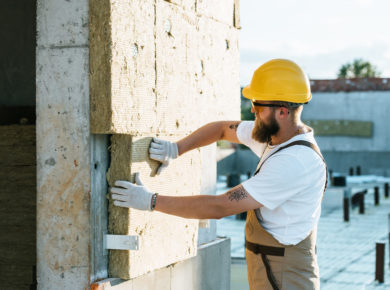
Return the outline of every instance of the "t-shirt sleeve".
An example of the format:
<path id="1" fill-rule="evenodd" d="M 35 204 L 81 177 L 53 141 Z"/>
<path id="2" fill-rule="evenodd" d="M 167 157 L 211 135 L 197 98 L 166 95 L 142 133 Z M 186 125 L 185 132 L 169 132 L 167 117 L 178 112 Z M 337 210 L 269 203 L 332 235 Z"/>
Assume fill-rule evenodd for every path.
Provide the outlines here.
<path id="1" fill-rule="evenodd" d="M 252 131 L 254 127 L 254 121 L 242 121 L 237 128 L 237 130 L 236 134 L 239 141 L 243 144 L 251 149 L 256 155 L 260 157 L 263 152 L 266 145 L 266 143 L 261 143 L 257 141 L 252 138 Z"/>
<path id="2" fill-rule="evenodd" d="M 272 210 L 279 206 L 290 198 L 302 191 L 302 188 L 307 187 L 307 172 L 297 157 L 291 154 L 277 153 L 278 155 L 273 156 L 266 160 L 259 173 L 241 184 L 248 193 L 257 201 L 269 209 Z"/>

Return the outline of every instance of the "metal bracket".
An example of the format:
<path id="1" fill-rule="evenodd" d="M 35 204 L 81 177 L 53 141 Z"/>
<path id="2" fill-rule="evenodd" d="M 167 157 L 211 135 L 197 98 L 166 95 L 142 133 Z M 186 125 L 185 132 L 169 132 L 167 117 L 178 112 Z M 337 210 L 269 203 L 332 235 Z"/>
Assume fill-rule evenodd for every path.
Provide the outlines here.
<path id="1" fill-rule="evenodd" d="M 103 248 L 105 256 L 107 254 L 107 250 L 111 249 L 112 250 L 138 250 L 139 248 L 139 238 L 140 237 L 136 236 L 118 235 L 104 234 L 103 243 Z"/>

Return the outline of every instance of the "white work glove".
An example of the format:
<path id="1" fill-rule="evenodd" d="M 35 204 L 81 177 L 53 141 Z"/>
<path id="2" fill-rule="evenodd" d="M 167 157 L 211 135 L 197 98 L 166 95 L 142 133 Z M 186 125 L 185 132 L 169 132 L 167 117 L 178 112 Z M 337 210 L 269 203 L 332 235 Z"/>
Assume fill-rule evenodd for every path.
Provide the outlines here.
<path id="1" fill-rule="evenodd" d="M 168 166 L 171 159 L 174 159 L 178 157 L 178 148 L 176 143 L 174 143 L 160 139 L 154 137 L 150 145 L 149 152 L 149 157 L 162 163 L 158 169 L 157 171 L 157 175 L 158 175 Z"/>
<path id="2" fill-rule="evenodd" d="M 127 181 L 123 181 L 119 180 L 115 181 L 115 186 L 110 189 L 115 206 L 131 208 L 142 210 L 147 210 L 151 211 L 151 202 L 153 193 L 148 190 L 142 183 L 139 177 L 138 172 L 135 175 L 136 184 Z"/>

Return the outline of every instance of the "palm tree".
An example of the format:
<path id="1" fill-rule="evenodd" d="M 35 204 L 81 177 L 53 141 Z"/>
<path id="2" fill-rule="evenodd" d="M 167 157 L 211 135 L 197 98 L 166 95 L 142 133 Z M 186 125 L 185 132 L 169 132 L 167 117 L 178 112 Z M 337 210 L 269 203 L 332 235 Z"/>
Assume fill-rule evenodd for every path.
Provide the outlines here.
<path id="1" fill-rule="evenodd" d="M 380 72 L 369 62 L 362 59 L 355 59 L 352 63 L 348 63 L 341 66 L 338 73 L 338 78 L 359 78 L 374 77 L 378 77 L 380 76 Z"/>

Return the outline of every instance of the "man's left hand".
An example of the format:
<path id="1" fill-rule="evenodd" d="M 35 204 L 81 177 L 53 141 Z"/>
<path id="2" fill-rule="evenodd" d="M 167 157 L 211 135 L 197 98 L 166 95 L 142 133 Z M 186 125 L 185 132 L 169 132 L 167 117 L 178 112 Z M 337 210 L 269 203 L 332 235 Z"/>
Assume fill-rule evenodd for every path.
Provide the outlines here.
<path id="1" fill-rule="evenodd" d="M 135 173 L 135 178 L 136 184 L 127 181 L 123 181 L 119 180 L 115 181 L 115 186 L 110 189 L 115 206 L 131 208 L 142 210 L 147 210 L 151 211 L 151 202 L 153 193 L 148 190 L 142 183 L 139 177 L 139 173 Z"/>

